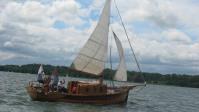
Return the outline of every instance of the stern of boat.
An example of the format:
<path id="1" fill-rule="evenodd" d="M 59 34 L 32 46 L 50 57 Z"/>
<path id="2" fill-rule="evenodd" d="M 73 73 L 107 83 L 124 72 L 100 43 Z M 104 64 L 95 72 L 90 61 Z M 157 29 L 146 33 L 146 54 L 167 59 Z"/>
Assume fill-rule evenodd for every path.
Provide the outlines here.
<path id="1" fill-rule="evenodd" d="M 40 86 L 36 85 L 33 85 L 36 83 L 32 82 L 29 82 L 29 83 L 26 87 L 27 92 L 31 98 L 33 100 L 37 100 L 38 98 L 38 92 L 42 92 L 42 88 Z"/>

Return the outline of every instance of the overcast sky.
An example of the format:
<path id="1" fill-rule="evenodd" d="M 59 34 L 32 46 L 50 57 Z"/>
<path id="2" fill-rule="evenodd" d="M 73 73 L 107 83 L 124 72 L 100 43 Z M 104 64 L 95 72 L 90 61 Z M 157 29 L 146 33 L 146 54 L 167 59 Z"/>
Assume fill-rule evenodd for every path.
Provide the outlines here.
<path id="1" fill-rule="evenodd" d="M 38 63 L 60 65 L 70 65 L 80 49 L 89 37 L 92 31 L 95 27 L 104 4 L 106 0 L 0 0 L 0 64 L 19 64 Z M 199 13 L 198 15 L 199 7 L 199 0 L 120 0 L 116 0 L 128 32 L 136 54 L 141 66 L 142 71 L 149 72 L 192 74 L 199 74 Z M 126 52 L 125 54 L 129 70 L 137 70 L 130 49 L 115 8 L 114 4 L 112 2 L 111 27 L 116 33 L 122 42 Z M 113 57 L 114 66 L 117 66 L 118 60 L 117 50 L 114 46 Z"/>

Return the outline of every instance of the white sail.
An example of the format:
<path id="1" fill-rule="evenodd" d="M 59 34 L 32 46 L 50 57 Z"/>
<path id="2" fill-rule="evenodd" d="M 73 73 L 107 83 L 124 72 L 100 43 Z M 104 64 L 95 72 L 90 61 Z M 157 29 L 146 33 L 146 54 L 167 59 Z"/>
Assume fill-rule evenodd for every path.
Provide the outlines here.
<path id="1" fill-rule="evenodd" d="M 95 29 L 88 40 L 84 46 L 80 51 L 78 55 L 72 64 L 72 67 L 76 70 L 88 73 L 95 75 L 101 75 L 101 74 L 104 69 L 106 59 L 107 55 L 108 43 L 109 22 L 110 16 L 110 0 L 107 0 L 98 23 Z"/>
<path id="2" fill-rule="evenodd" d="M 126 70 L 127 72 L 126 66 L 124 53 L 122 45 L 120 41 L 114 32 L 113 33 L 117 47 L 120 59 L 120 62 L 118 68 L 114 77 L 114 80 L 121 81 L 127 81 L 127 74 Z"/>
<path id="3" fill-rule="evenodd" d="M 45 74 L 43 68 L 43 66 L 41 64 L 40 67 L 38 71 L 38 74 L 44 75 Z"/>

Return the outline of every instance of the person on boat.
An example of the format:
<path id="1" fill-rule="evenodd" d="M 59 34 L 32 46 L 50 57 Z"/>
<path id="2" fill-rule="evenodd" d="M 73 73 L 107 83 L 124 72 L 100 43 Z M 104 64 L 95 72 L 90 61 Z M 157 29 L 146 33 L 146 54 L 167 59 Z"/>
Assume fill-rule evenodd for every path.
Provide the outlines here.
<path id="1" fill-rule="evenodd" d="M 38 74 L 37 79 L 38 82 L 43 84 L 44 82 L 43 77 L 42 79 L 42 74 Z"/>
<path id="2" fill-rule="evenodd" d="M 45 78 L 44 79 L 44 84 L 43 88 L 44 86 L 44 92 L 46 96 L 49 91 L 49 85 L 51 81 L 51 77 L 49 76 Z"/>
<path id="3" fill-rule="evenodd" d="M 55 87 L 56 89 L 59 81 L 58 73 L 57 69 L 53 69 L 55 70 L 52 72 L 50 85 L 51 89 L 53 89 L 54 91 Z"/>
<path id="4" fill-rule="evenodd" d="M 71 88 L 72 93 L 74 93 L 74 95 L 77 91 L 77 83 L 75 82 L 73 82 Z"/>
<path id="5" fill-rule="evenodd" d="M 37 77 L 37 81 L 40 83 L 44 84 L 44 80 L 43 77 L 45 74 L 43 68 L 43 66 L 41 65 L 38 71 Z"/>
<path id="6" fill-rule="evenodd" d="M 66 92 L 67 91 L 65 87 L 64 88 L 65 80 L 61 80 L 63 81 L 59 81 L 58 86 L 58 91 L 61 92 Z"/>

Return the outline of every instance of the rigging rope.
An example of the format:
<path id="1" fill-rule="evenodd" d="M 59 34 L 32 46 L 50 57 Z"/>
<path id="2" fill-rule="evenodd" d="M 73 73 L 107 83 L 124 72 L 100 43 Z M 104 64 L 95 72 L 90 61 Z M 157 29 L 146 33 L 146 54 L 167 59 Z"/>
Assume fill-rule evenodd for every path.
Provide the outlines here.
<path id="1" fill-rule="evenodd" d="M 130 41 L 127 31 L 122 18 L 120 14 L 120 12 L 118 8 L 115 0 L 114 1 L 114 3 L 117 10 L 117 12 L 119 16 L 123 27 L 127 38 L 129 44 L 132 52 L 135 60 L 136 62 L 136 64 L 140 73 L 141 77 L 142 76 L 144 81 L 145 81 L 144 77 L 142 75 L 142 72 L 139 64 L 137 59 L 133 48 Z"/>

